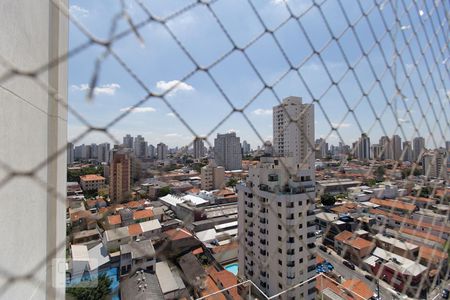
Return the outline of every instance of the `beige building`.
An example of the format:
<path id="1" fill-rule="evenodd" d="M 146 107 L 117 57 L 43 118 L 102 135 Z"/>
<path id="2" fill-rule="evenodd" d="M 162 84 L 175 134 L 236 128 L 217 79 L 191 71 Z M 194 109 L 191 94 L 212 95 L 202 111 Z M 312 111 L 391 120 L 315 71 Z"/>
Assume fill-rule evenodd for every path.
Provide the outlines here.
<path id="1" fill-rule="evenodd" d="M 89 174 L 87 175 L 80 176 L 80 184 L 83 191 L 90 191 L 94 190 L 97 191 L 105 186 L 105 177 L 94 174 Z"/>
<path id="2" fill-rule="evenodd" d="M 201 172 L 201 188 L 204 190 L 214 190 L 219 189 L 224 186 L 223 185 L 225 180 L 225 171 L 224 167 L 220 166 L 217 166 L 214 161 L 215 160 L 211 160 L 209 164 L 206 166 L 202 167 Z"/>

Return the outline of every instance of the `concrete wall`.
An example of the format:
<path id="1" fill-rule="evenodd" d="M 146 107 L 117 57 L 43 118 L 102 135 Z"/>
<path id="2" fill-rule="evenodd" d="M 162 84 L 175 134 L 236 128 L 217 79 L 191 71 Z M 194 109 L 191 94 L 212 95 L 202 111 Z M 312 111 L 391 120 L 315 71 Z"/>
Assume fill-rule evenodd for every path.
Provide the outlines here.
<path id="1" fill-rule="evenodd" d="M 1 219 L 0 234 L 3 243 L 0 247 L 0 299 L 64 299 L 64 264 L 52 264 L 55 258 L 65 259 L 65 204 L 66 174 L 67 112 L 48 91 L 29 78 L 16 75 L 0 82 L 0 181 Z M 50 1 L 10 0 L 2 0 L 0 6 L 0 78 L 7 72 L 3 61 L 20 70 L 33 70 L 43 65 L 67 51 L 68 21 Z M 37 80 L 54 90 L 66 101 L 67 95 L 67 65 L 63 63 L 38 74 Z M 2 164 L 7 164 L 13 171 L 28 172 L 36 168 L 35 180 L 29 176 L 11 177 Z M 2 286 L 9 277 L 32 275 Z M 60 0 L 63 5 L 67 5 L 67 0 Z M 53 158 L 47 162 L 48 156 Z"/>

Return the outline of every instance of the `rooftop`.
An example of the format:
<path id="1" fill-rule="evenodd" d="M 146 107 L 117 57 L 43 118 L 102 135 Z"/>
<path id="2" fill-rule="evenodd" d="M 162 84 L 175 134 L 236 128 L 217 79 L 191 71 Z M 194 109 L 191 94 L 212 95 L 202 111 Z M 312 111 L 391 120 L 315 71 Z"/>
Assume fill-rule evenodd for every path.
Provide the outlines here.
<path id="1" fill-rule="evenodd" d="M 89 175 L 84 175 L 80 176 L 80 180 L 85 181 L 99 181 L 104 180 L 106 179 L 102 176 L 94 174 L 87 174 Z"/>

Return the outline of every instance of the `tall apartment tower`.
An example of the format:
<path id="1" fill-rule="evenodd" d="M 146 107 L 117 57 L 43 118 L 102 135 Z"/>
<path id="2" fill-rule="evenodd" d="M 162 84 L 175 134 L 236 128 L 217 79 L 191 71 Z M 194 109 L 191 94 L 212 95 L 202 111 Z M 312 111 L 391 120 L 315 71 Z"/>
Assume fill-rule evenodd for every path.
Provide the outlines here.
<path id="1" fill-rule="evenodd" d="M 250 153 L 251 149 L 251 146 L 245 139 L 242 144 L 242 151 L 243 155 L 248 155 Z"/>
<path id="2" fill-rule="evenodd" d="M 425 150 L 425 139 L 422 137 L 417 137 L 413 139 L 413 158 L 416 163 L 418 161 L 416 160 L 421 160 L 421 156 Z"/>
<path id="3" fill-rule="evenodd" d="M 128 134 L 124 137 L 123 138 L 123 144 L 125 148 L 129 148 L 132 149 L 134 144 L 134 138 L 129 134 Z"/>
<path id="4" fill-rule="evenodd" d="M 370 138 L 366 135 L 368 134 L 363 133 L 357 143 L 357 149 L 356 153 L 358 160 L 362 160 L 362 161 L 366 160 L 370 160 L 371 156 Z"/>
<path id="5" fill-rule="evenodd" d="M 410 141 L 407 141 L 403 142 L 403 154 L 402 152 L 403 157 L 403 161 L 413 162 L 413 154 L 412 145 Z"/>
<path id="6" fill-rule="evenodd" d="M 379 141 L 379 144 L 381 148 L 381 153 L 380 151 L 379 159 L 382 160 L 393 159 L 393 155 L 391 143 L 391 139 L 387 136 L 382 136 Z"/>
<path id="7" fill-rule="evenodd" d="M 204 157 L 205 155 L 204 147 L 204 143 L 203 139 L 199 138 L 195 138 L 194 142 L 193 143 L 193 154 L 195 159 L 199 159 Z"/>
<path id="8" fill-rule="evenodd" d="M 298 97 L 289 97 L 284 99 L 280 105 L 273 107 L 273 147 L 275 154 L 284 157 L 292 157 L 300 164 L 302 164 L 301 169 L 309 168 L 314 169 L 314 113 L 314 106 L 302 103 L 302 99 Z"/>
<path id="9" fill-rule="evenodd" d="M 103 143 L 98 145 L 98 161 L 102 162 L 109 163 L 110 159 L 110 144 L 108 143 Z"/>
<path id="10" fill-rule="evenodd" d="M 138 135 L 134 140 L 134 153 L 136 157 L 141 158 L 146 158 L 148 155 L 148 144 L 145 140 L 141 135 Z"/>
<path id="11" fill-rule="evenodd" d="M 393 155 L 392 159 L 396 160 L 400 160 L 401 159 L 402 151 L 402 146 L 401 137 L 397 135 L 393 135 L 391 140 L 392 154 Z"/>
<path id="12" fill-rule="evenodd" d="M 250 280 L 260 288 L 265 294 L 270 296 L 282 292 L 295 285 L 304 282 L 315 275 L 315 219 L 314 210 L 315 188 L 314 165 L 314 147 L 301 145 L 310 141 L 314 142 L 314 132 L 313 128 L 314 118 L 310 113 L 314 108 L 308 107 L 306 114 L 302 115 L 306 108 L 301 103 L 300 98 L 290 97 L 283 101 L 282 106 L 287 108 L 290 112 L 290 116 L 303 126 L 306 137 L 302 132 L 303 128 L 296 129 L 285 123 L 279 106 L 274 108 L 273 113 L 274 124 L 273 135 L 277 151 L 265 144 L 265 153 L 257 164 L 250 167 L 248 176 L 244 184 L 237 186 L 239 200 L 238 205 L 238 234 L 244 242 L 240 244 L 238 252 L 239 268 L 239 275 Z M 315 299 L 315 282 L 313 280 L 281 295 L 283 299 Z M 284 124 L 285 131 L 279 127 L 278 123 Z M 306 121 L 301 120 L 306 117 Z M 305 165 L 305 161 L 310 163 Z"/>
<path id="13" fill-rule="evenodd" d="M 327 157 L 328 155 L 328 143 L 322 138 L 320 138 L 315 140 L 316 158 L 321 158 L 323 159 Z"/>
<path id="14" fill-rule="evenodd" d="M 131 162 L 130 153 L 124 149 L 114 149 L 112 152 L 112 156 L 110 164 L 109 172 L 109 195 L 112 202 L 121 202 L 128 199 L 125 199 L 131 191 Z"/>
<path id="15" fill-rule="evenodd" d="M 223 166 L 227 170 L 237 170 L 242 169 L 242 155 L 240 142 L 240 138 L 236 136 L 236 132 L 232 132 L 225 134 L 218 134 L 214 141 L 214 158 L 218 166 Z"/>
<path id="16" fill-rule="evenodd" d="M 75 159 L 74 158 L 74 147 L 73 143 L 68 143 L 67 146 L 67 164 L 71 164 L 74 163 Z"/>
<path id="17" fill-rule="evenodd" d="M 168 146 L 166 144 L 162 143 L 158 143 L 157 146 L 156 153 L 157 151 L 157 159 L 159 160 L 163 160 L 167 158 L 168 152 Z"/>

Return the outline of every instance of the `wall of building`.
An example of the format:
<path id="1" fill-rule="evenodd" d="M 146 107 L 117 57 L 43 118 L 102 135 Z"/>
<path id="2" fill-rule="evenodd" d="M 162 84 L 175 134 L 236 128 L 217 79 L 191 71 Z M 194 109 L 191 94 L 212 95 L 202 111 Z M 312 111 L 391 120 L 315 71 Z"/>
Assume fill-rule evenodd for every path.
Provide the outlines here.
<path id="1" fill-rule="evenodd" d="M 57 92 L 62 99 L 60 103 L 46 90 L 29 78 L 17 75 L 0 82 L 0 138 L 2 142 L 0 149 L 0 160 L 14 170 L 25 172 L 37 167 L 34 180 L 29 176 L 16 177 L 0 187 L 0 196 L 2 207 L 0 211 L 0 218 L 5 226 L 1 226 L 2 245 L 0 249 L 0 269 L 11 274 L 6 277 L 0 275 L 0 285 L 3 285 L 8 276 L 31 274 L 34 280 L 22 280 L 9 284 L 1 296 L 5 299 L 45 299 L 64 298 L 64 264 L 57 265 L 52 264 L 54 258 L 65 259 L 65 210 L 67 123 L 67 112 L 61 103 L 66 102 L 67 92 L 67 68 L 64 62 L 43 73 L 36 77 L 42 84 Z M 67 51 L 68 21 L 50 1 L 7 0 L 0 3 L 0 57 L 21 70 L 33 70 L 46 64 Z M 0 182 L 9 176 L 5 168 L 0 167 Z M 0 64 L 0 74 L 5 74 L 5 66 Z M 56 2 L 66 6 L 68 1 L 62 0 Z"/>

